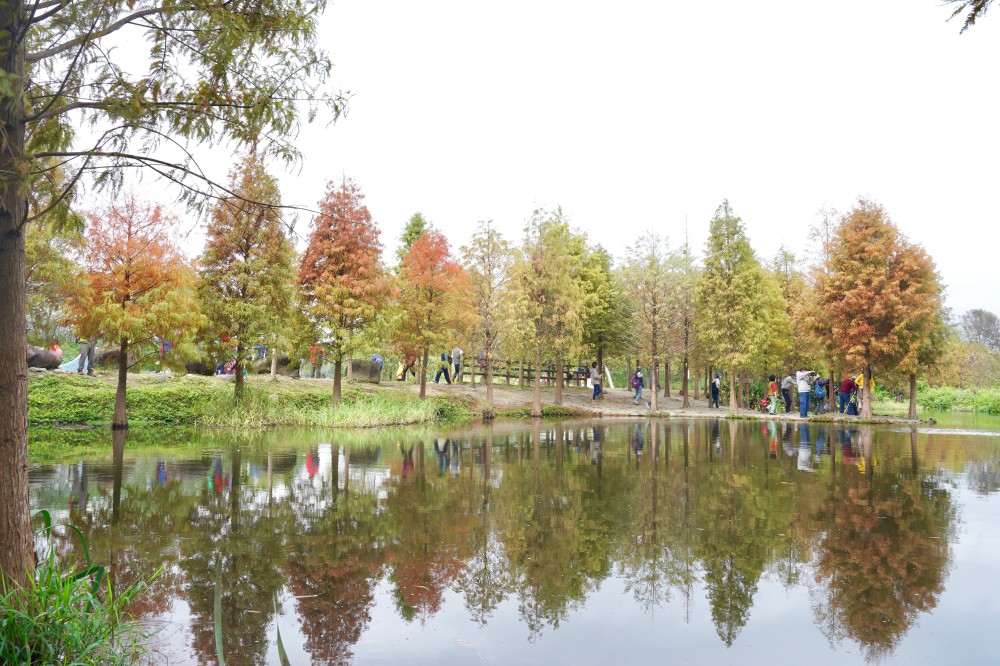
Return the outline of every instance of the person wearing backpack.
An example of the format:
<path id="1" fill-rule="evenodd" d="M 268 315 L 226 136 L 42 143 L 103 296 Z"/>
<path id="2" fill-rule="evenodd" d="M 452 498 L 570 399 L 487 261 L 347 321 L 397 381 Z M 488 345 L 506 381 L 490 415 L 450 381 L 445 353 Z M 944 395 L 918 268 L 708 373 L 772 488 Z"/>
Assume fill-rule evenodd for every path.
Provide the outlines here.
<path id="1" fill-rule="evenodd" d="M 439 368 L 435 376 L 434 382 L 438 383 L 443 374 L 447 384 L 451 385 L 450 370 L 451 362 L 447 353 L 441 353 L 440 359 Z"/>
<path id="2" fill-rule="evenodd" d="M 711 406 L 718 409 L 720 406 L 719 404 L 721 388 L 721 372 L 717 371 L 711 385 Z"/>
<path id="3" fill-rule="evenodd" d="M 814 414 L 817 415 L 822 414 L 825 410 L 826 389 L 829 384 L 829 380 L 825 380 L 821 378 L 817 378 L 813 385 L 813 389 L 812 393 L 816 403 Z"/>
<path id="4" fill-rule="evenodd" d="M 633 402 L 638 405 L 641 400 L 643 388 L 644 388 L 644 380 L 641 368 L 638 367 L 632 378 L 631 384 L 633 389 L 635 390 L 635 394 Z"/>

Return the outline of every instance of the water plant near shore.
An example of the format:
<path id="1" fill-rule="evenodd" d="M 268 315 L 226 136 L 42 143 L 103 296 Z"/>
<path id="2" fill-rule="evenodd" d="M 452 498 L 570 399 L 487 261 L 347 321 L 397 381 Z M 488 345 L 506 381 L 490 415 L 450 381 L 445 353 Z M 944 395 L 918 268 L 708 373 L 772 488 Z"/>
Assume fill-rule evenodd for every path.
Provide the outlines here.
<path id="1" fill-rule="evenodd" d="M 76 571 L 58 555 L 52 544 L 53 527 L 48 511 L 42 510 L 35 513 L 45 522 L 41 531 L 47 538 L 48 548 L 26 586 L 18 587 L 3 579 L 0 597 L 0 663 L 31 666 L 45 664 L 101 665 L 138 663 L 145 653 L 144 643 L 148 633 L 128 616 L 127 607 L 136 596 L 145 592 L 157 574 L 137 582 L 122 590 L 116 590 L 106 574 L 105 567 L 92 563 L 86 538 L 77 527 L 67 526 L 79 539 L 76 550 L 84 559 L 84 566 Z"/>

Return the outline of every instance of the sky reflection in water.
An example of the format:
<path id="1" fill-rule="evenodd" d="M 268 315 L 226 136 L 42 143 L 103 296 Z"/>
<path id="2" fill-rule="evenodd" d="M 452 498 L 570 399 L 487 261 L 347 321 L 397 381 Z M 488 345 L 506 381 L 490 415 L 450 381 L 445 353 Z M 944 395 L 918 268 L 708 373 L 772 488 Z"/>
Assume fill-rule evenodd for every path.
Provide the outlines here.
<path id="1" fill-rule="evenodd" d="M 284 431 L 251 434 L 132 431 L 127 443 L 103 433 L 32 432 L 32 442 L 51 437 L 82 438 L 107 454 L 72 462 L 34 463 L 30 472 L 33 507 L 52 509 L 57 522 L 71 522 L 89 535 L 96 560 L 108 563 L 119 585 L 163 565 L 166 575 L 136 611 L 161 630 L 156 645 L 165 663 L 215 663 L 215 587 L 221 589 L 224 655 L 228 664 L 277 664 L 276 627 L 293 663 L 619 663 L 787 663 L 790 656 L 815 663 L 998 663 L 1000 657 L 990 638 L 1000 599 L 995 563 L 1000 548 L 998 438 L 941 433 L 778 423 L 605 421 L 532 424 L 522 422 L 439 430 L 406 429 L 356 432 Z"/>

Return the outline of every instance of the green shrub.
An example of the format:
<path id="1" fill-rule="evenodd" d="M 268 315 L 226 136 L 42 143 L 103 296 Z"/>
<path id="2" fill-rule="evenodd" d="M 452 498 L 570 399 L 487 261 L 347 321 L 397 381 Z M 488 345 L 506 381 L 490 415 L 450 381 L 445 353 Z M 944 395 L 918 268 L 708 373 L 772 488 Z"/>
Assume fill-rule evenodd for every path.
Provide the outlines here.
<path id="1" fill-rule="evenodd" d="M 970 411 L 988 414 L 1000 414 L 1000 389 L 963 389 L 948 387 L 923 387 L 918 385 L 917 398 L 917 403 L 921 408 L 931 411 L 945 411 L 954 410 Z"/>

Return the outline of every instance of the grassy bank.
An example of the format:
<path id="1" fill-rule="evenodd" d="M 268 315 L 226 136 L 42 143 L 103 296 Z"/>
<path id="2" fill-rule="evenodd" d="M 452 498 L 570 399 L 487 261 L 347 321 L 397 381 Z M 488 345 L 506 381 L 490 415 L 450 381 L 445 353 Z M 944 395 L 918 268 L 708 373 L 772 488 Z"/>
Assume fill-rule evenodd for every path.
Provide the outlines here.
<path id="1" fill-rule="evenodd" d="M 966 412 L 991 415 L 1000 415 L 1000 389 L 963 389 L 947 387 L 933 388 L 925 386 L 918 389 L 917 396 L 917 404 L 920 411 L 933 412 Z M 908 409 L 908 400 L 897 402 L 884 397 L 876 400 L 873 407 L 878 411 L 893 414 L 905 414 Z"/>
<path id="2" fill-rule="evenodd" d="M 138 376 L 129 380 L 128 405 L 130 423 L 213 426 L 254 428 L 282 425 L 320 427 L 369 427 L 430 422 L 464 417 L 470 415 L 470 407 L 457 397 L 421 400 L 407 391 L 383 390 L 370 393 L 353 386 L 345 387 L 341 406 L 331 407 L 330 385 L 291 381 L 274 383 L 255 379 L 247 383 L 243 400 L 238 403 L 233 399 L 233 383 L 211 377 Z M 98 425 L 110 423 L 114 408 L 115 386 L 105 379 L 53 373 L 30 378 L 28 395 L 28 418 L 31 425 L 58 424 L 77 424 Z"/>

